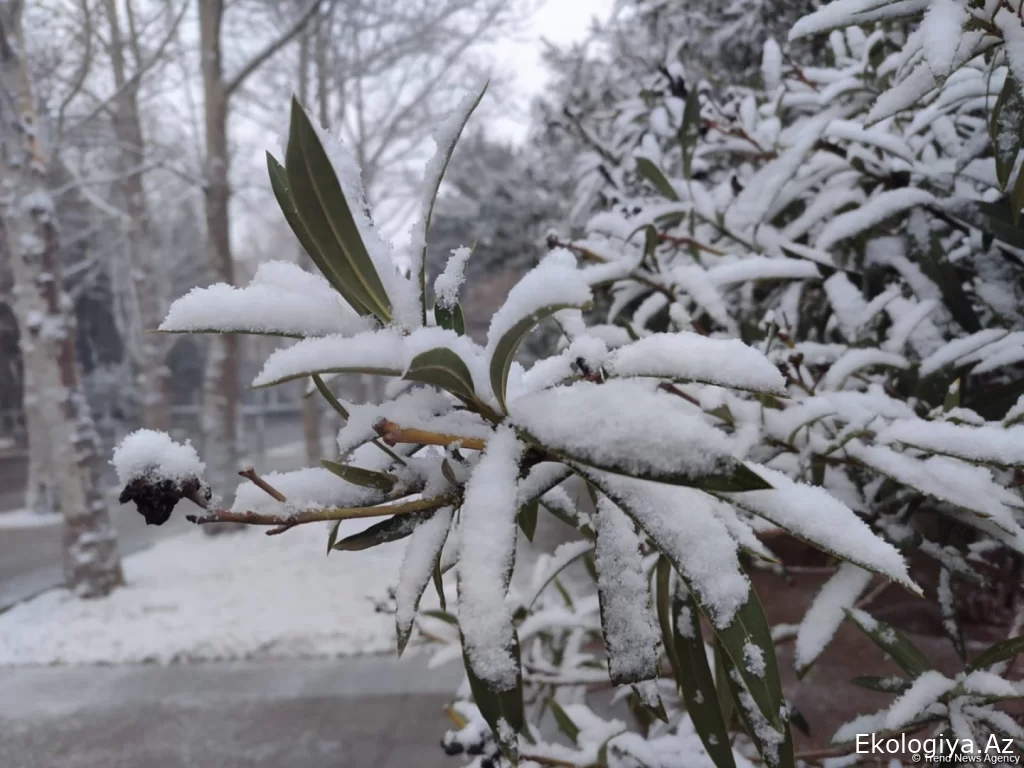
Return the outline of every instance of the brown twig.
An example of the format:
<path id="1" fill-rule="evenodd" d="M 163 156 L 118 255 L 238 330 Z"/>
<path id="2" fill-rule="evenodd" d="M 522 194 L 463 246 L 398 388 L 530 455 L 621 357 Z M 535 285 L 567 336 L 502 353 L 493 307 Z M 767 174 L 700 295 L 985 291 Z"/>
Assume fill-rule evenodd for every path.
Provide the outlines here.
<path id="1" fill-rule="evenodd" d="M 660 382 L 658 388 L 677 396 L 687 401 L 696 406 L 700 407 L 700 403 L 698 399 L 688 394 L 669 382 Z"/>
<path id="2" fill-rule="evenodd" d="M 692 247 L 716 255 L 725 255 L 725 252 L 707 245 L 688 237 L 679 237 L 670 235 L 666 233 L 658 233 L 658 238 L 659 242 L 668 243 L 683 247 Z"/>
<path id="3" fill-rule="evenodd" d="M 225 523 L 229 522 L 263 526 L 275 526 L 266 535 L 277 535 L 298 525 L 315 522 L 369 518 L 401 514 L 413 514 L 437 509 L 455 502 L 457 498 L 456 494 L 446 494 L 441 496 L 417 499 L 408 502 L 361 507 L 313 509 L 300 511 L 290 515 L 267 514 L 249 511 L 239 512 L 218 508 L 210 510 L 206 515 L 190 515 L 185 517 L 188 521 L 199 525 L 213 523 Z"/>
<path id="4" fill-rule="evenodd" d="M 286 497 L 280 492 L 260 477 L 252 466 L 237 473 L 241 476 L 244 477 L 261 489 L 277 501 L 282 503 L 287 501 Z"/>
<path id="5" fill-rule="evenodd" d="M 386 419 L 382 419 L 374 424 L 374 429 L 387 445 L 393 446 L 399 443 L 406 443 L 424 445 L 433 445 L 445 447 L 455 445 L 461 445 L 465 449 L 482 451 L 486 446 L 486 441 L 482 439 L 434 432 L 412 428 L 404 428 Z"/>

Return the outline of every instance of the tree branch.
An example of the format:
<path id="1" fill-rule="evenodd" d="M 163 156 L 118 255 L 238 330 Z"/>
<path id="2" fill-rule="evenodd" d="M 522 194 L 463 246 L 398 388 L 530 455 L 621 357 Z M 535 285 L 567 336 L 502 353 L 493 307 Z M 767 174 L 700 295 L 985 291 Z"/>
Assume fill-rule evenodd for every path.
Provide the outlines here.
<path id="1" fill-rule="evenodd" d="M 251 58 L 233 78 L 227 82 L 224 89 L 225 97 L 229 98 L 245 81 L 256 70 L 268 59 L 274 55 L 302 30 L 319 7 L 321 0 L 311 0 L 290 27 Z"/>
<path id="2" fill-rule="evenodd" d="M 483 439 L 433 432 L 425 430 L 410 428 L 404 428 L 386 419 L 382 419 L 374 424 L 374 429 L 388 445 L 394 446 L 399 443 L 444 446 L 459 445 L 469 450 L 483 451 L 487 444 Z"/>
<path id="3" fill-rule="evenodd" d="M 290 515 L 268 514 L 249 511 L 239 512 L 218 508 L 208 510 L 204 515 L 187 515 L 185 519 L 198 525 L 213 523 L 237 523 L 273 527 L 266 535 L 276 535 L 298 525 L 315 522 L 370 518 L 402 514 L 412 514 L 434 510 L 454 503 L 459 498 L 456 492 L 430 498 L 422 498 L 400 503 L 364 507 L 313 509 L 300 511 Z"/>

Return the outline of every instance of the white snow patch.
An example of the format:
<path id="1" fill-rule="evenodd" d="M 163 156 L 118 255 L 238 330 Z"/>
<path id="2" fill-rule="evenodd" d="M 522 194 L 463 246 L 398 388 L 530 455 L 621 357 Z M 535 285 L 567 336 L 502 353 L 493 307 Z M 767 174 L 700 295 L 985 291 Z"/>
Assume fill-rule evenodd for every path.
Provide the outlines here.
<path id="1" fill-rule="evenodd" d="M 114 450 L 112 460 L 120 485 L 126 485 L 139 478 L 145 478 L 154 481 L 167 479 L 177 483 L 193 478 L 202 480 L 205 466 L 188 440 L 184 444 L 173 441 L 167 433 L 148 429 L 141 429 L 128 434 Z"/>

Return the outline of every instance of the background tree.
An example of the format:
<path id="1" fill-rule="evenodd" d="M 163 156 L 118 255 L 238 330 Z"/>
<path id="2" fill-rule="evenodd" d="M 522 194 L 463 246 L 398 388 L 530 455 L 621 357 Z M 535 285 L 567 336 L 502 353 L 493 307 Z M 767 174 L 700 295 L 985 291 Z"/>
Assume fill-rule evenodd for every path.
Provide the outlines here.
<path id="1" fill-rule="evenodd" d="M 64 570 L 68 587 L 85 598 L 105 595 L 123 581 L 114 533 L 101 489 L 97 437 L 82 386 L 77 356 L 73 304 L 65 290 L 60 254 L 59 229 L 48 177 L 50 159 L 45 142 L 46 126 L 39 116 L 25 53 L 21 2 L 0 5 L 0 82 L 2 86 L 2 131 L 4 204 L 2 215 L 7 254 L 12 266 L 14 285 L 14 312 L 18 322 L 27 397 L 37 399 L 36 417 L 44 423 L 36 435 L 45 437 L 46 466 L 54 472 L 57 499 L 64 516 Z"/>

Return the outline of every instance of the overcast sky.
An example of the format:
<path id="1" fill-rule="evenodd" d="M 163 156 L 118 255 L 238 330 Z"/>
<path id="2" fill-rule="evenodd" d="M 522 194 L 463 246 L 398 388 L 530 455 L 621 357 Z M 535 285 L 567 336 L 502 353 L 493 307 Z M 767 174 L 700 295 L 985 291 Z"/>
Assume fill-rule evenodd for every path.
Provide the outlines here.
<path id="1" fill-rule="evenodd" d="M 547 0 L 533 18 L 523 40 L 504 42 L 496 46 L 496 55 L 501 65 L 508 71 L 514 71 L 517 79 L 517 89 L 524 107 L 543 87 L 547 78 L 540 57 L 543 48 L 541 40 L 546 39 L 557 44 L 568 44 L 582 39 L 594 18 L 605 20 L 610 14 L 614 0 Z M 499 121 L 498 131 L 514 139 L 521 139 L 526 129 L 525 114 L 521 120 L 510 119 Z"/>

